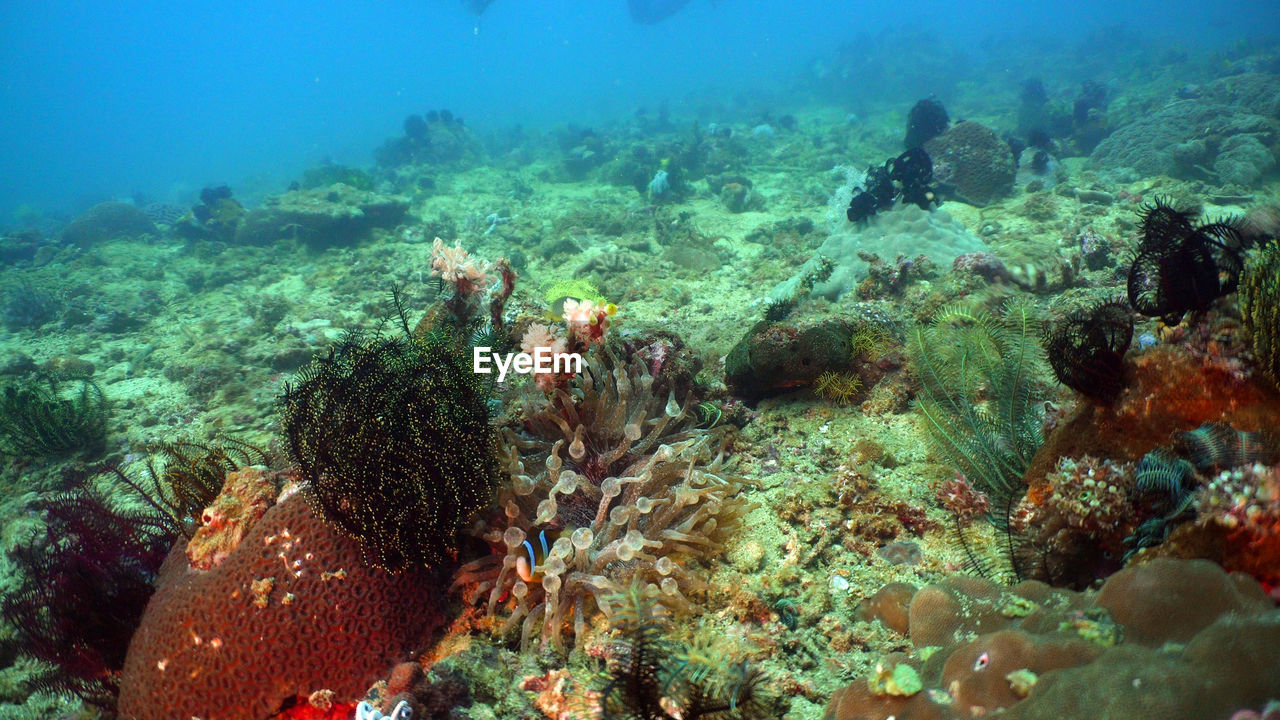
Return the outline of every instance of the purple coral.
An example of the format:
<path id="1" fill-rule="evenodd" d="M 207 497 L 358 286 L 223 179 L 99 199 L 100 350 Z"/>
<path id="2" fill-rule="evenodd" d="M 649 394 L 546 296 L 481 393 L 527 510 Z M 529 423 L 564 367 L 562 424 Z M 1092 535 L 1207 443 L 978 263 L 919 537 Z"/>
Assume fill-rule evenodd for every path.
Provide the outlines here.
<path id="1" fill-rule="evenodd" d="M 953 270 L 962 273 L 975 275 L 983 278 L 990 282 L 1002 282 L 1010 280 L 1011 275 L 1001 260 L 990 252 L 980 251 L 965 253 L 955 258 L 953 264 Z"/>

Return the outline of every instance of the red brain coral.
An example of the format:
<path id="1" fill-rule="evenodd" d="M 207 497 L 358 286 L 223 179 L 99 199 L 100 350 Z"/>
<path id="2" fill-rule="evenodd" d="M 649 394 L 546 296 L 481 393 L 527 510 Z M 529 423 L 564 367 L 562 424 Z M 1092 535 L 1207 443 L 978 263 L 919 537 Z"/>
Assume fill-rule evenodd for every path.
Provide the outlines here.
<path id="1" fill-rule="evenodd" d="M 372 684 L 440 623 L 436 591 L 429 586 L 425 572 L 410 570 L 396 576 L 362 564 L 359 544 L 319 521 L 301 495 L 295 495 L 270 508 L 221 564 L 204 572 L 190 568 L 182 541 L 175 547 L 162 568 L 157 589 L 132 640 L 123 673 L 119 703 L 120 717 L 130 720 L 169 720 L 196 717 L 206 720 L 254 720 L 272 717 L 284 704 L 322 689 L 332 690 L 335 704 L 359 699 Z"/>

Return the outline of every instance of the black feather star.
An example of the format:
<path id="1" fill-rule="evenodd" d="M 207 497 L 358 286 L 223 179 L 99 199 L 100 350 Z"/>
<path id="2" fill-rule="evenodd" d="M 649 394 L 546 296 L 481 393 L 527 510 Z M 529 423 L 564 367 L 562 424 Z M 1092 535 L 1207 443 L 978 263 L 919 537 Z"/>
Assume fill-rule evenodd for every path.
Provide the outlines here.
<path id="1" fill-rule="evenodd" d="M 1195 212 L 1177 207 L 1166 199 L 1158 198 L 1152 204 L 1144 206 L 1141 222 L 1142 238 L 1130 266 L 1127 285 L 1129 302 L 1138 313 L 1150 317 L 1160 317 L 1170 323 L 1178 323 L 1186 312 L 1205 311 L 1217 298 L 1235 291 L 1243 264 L 1241 253 L 1245 244 L 1235 221 L 1221 220 L 1198 226 L 1194 225 Z"/>
<path id="2" fill-rule="evenodd" d="M 1070 314 L 1059 323 L 1046 338 L 1045 347 L 1050 365 L 1059 381 L 1088 398 L 1105 403 L 1113 401 L 1124 388 L 1124 373 L 1123 358 L 1132 341 L 1133 325 L 1130 311 L 1121 301 L 1109 300 Z"/>

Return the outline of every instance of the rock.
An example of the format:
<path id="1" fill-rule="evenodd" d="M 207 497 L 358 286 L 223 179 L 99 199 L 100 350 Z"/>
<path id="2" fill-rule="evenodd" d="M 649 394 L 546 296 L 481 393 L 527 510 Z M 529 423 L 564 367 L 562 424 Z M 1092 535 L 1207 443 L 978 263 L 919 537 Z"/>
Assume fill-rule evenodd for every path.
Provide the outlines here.
<path id="1" fill-rule="evenodd" d="M 408 201 L 402 198 L 354 188 L 345 184 L 336 184 L 327 188 L 292 191 L 267 199 L 262 207 L 248 212 L 236 231 L 235 242 L 239 244 L 265 245 L 280 240 L 295 239 L 316 249 L 353 244 L 361 240 L 374 228 L 393 228 L 402 220 L 409 207 Z"/>
<path id="2" fill-rule="evenodd" d="M 63 231 L 61 236 L 64 243 L 77 245 L 86 248 L 99 243 L 121 238 L 132 238 L 142 235 L 156 233 L 156 228 L 144 212 L 131 204 L 122 202 L 105 202 L 94 206 L 71 222 Z"/>

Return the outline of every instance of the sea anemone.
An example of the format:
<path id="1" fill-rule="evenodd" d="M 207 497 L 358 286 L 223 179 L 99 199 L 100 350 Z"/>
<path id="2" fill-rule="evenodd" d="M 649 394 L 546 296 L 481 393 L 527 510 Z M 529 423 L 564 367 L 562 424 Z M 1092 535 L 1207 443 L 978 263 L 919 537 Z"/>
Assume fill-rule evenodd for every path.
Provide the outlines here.
<path id="1" fill-rule="evenodd" d="M 486 601 L 490 615 L 504 615 L 503 635 L 520 625 L 522 649 L 541 631 L 545 643 L 564 649 L 563 635 L 571 618 L 576 645 L 580 646 L 588 618 L 595 608 L 612 617 L 611 597 L 635 582 L 653 591 L 664 606 L 689 610 L 688 593 L 706 588 L 693 563 L 721 552 L 738 520 L 753 506 L 740 495 L 748 481 L 725 474 L 723 459 L 732 434 L 729 425 L 700 429 L 692 394 L 681 403 L 638 355 L 624 361 L 602 350 L 568 389 L 558 389 L 548 397 L 534 390 L 521 396 L 524 424 L 518 431 L 507 429 L 502 437 L 501 457 L 510 480 L 498 493 L 505 518 L 491 524 L 485 536 L 497 552 L 462 567 L 454 586 L 466 586 L 471 602 Z"/>

